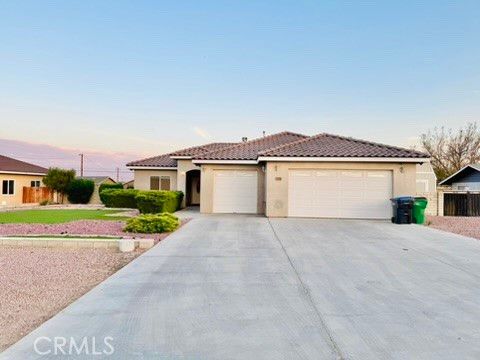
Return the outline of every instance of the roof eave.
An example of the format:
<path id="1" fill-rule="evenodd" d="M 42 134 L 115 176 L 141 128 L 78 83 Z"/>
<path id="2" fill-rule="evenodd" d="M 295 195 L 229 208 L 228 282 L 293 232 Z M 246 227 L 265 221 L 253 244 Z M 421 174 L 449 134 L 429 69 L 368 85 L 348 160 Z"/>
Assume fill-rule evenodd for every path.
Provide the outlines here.
<path id="1" fill-rule="evenodd" d="M 294 162 L 384 162 L 407 163 L 420 163 L 429 162 L 430 158 L 419 158 L 397 157 L 300 157 L 264 156 L 260 156 L 257 161 L 270 161 L 285 162 L 289 161 Z"/>
<path id="2" fill-rule="evenodd" d="M 0 170 L 0 173 L 5 174 L 10 174 L 27 175 L 44 176 L 48 173 L 46 172 L 32 172 L 16 171 Z"/>
<path id="3" fill-rule="evenodd" d="M 199 165 L 206 164 L 258 164 L 258 160 L 227 160 L 211 159 L 213 160 L 205 159 L 195 159 L 191 161 L 195 164 L 201 164 Z"/>
<path id="4" fill-rule="evenodd" d="M 170 156 L 171 159 L 182 160 L 192 159 L 192 156 L 178 156 L 172 155 L 174 156 Z"/>

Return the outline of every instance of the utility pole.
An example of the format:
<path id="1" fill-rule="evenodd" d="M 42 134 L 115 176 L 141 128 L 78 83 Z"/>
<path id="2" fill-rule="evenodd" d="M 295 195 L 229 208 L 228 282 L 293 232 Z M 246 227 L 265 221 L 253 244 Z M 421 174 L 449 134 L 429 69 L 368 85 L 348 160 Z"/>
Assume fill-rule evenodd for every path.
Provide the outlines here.
<path id="1" fill-rule="evenodd" d="M 119 167 L 117 167 L 116 170 L 116 181 L 119 182 Z"/>
<path id="2" fill-rule="evenodd" d="M 82 152 L 80 155 L 79 153 L 80 159 L 80 177 L 82 177 L 83 179 L 84 167 L 84 155 Z"/>

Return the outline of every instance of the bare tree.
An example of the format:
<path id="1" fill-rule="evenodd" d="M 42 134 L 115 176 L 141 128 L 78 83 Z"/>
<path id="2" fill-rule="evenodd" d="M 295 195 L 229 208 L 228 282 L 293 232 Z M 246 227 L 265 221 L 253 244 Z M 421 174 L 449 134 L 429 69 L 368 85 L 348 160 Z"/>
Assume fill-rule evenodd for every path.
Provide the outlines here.
<path id="1" fill-rule="evenodd" d="M 458 129 L 456 132 L 451 129 L 446 129 L 443 127 L 434 129 L 421 136 L 421 141 L 423 150 L 430 154 L 432 166 L 439 180 L 442 180 L 459 170 L 466 165 L 480 162 L 480 130 L 477 123 L 469 123 L 465 128 Z"/>

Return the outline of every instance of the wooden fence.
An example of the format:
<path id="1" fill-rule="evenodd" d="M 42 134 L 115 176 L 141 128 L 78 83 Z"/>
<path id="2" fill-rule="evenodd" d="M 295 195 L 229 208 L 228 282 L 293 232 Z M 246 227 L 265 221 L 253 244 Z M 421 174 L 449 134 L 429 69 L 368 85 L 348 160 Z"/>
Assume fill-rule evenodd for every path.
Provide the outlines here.
<path id="1" fill-rule="evenodd" d="M 444 216 L 480 216 L 480 193 L 470 193 L 444 193 Z"/>
<path id="2" fill-rule="evenodd" d="M 53 201 L 53 193 L 49 188 L 43 187 L 23 187 L 23 192 L 22 203 L 26 204 L 31 203 L 39 203 L 46 200 Z"/>

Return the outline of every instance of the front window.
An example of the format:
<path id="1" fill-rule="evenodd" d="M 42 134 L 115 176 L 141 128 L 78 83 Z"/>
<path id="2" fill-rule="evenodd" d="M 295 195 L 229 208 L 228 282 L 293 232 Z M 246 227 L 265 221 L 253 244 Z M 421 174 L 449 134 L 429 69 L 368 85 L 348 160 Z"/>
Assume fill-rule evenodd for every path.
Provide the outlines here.
<path id="1" fill-rule="evenodd" d="M 31 187 L 39 188 L 41 186 L 41 182 L 39 181 L 31 181 Z"/>
<path id="2" fill-rule="evenodd" d="M 150 190 L 159 190 L 160 188 L 160 177 L 156 176 L 152 176 L 151 178 L 150 176 Z"/>
<path id="3" fill-rule="evenodd" d="M 170 178 L 168 177 L 162 177 L 161 180 L 160 189 L 163 190 L 170 190 Z"/>
<path id="4" fill-rule="evenodd" d="M 150 178 L 150 190 L 170 190 L 170 177 L 166 176 L 161 176 L 163 177 L 157 176 L 153 176 L 151 177 Z"/>
<path id="5" fill-rule="evenodd" d="M 3 180 L 2 183 L 2 195 L 13 195 L 14 193 L 14 180 Z"/>

